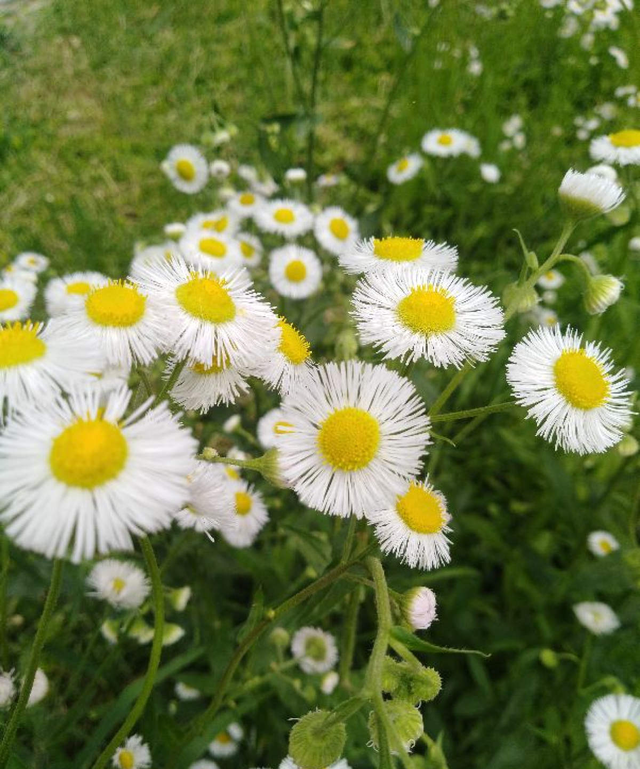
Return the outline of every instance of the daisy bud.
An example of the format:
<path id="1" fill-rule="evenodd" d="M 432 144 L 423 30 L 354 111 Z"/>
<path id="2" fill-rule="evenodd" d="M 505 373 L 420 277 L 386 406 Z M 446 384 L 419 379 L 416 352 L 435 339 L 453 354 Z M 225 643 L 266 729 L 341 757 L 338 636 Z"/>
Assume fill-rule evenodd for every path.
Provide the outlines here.
<path id="1" fill-rule="evenodd" d="M 230 417 L 224 422 L 222 427 L 224 432 L 231 433 L 235 431 L 239 427 L 241 423 L 241 419 L 240 415 L 236 414 Z"/>
<path id="2" fill-rule="evenodd" d="M 410 751 L 421 736 L 424 730 L 422 715 L 418 709 L 407 703 L 397 700 L 388 700 L 383 703 L 387 718 L 393 725 L 405 751 Z M 368 725 L 369 731 L 374 748 L 378 750 L 379 742 L 378 720 L 374 711 L 369 716 Z M 392 753 L 397 755 L 398 750 L 392 746 Z"/>
<path id="3" fill-rule="evenodd" d="M 290 642 L 290 636 L 289 632 L 285 629 L 281 627 L 277 627 L 270 633 L 269 639 L 273 645 L 282 649 L 286 649 Z"/>
<path id="4" fill-rule="evenodd" d="M 170 604 L 175 611 L 182 612 L 186 607 L 191 597 L 192 593 L 190 586 L 186 586 L 170 590 L 168 597 Z"/>
<path id="5" fill-rule="evenodd" d="M 320 688 L 323 694 L 329 695 L 333 693 L 339 682 L 339 676 L 337 672 L 333 671 L 329 671 L 329 672 L 325 674 L 321 680 Z"/>
<path id="6" fill-rule="evenodd" d="M 177 643 L 185 634 L 185 629 L 176 624 L 170 623 L 164 623 L 162 646 L 168 646 Z"/>
<path id="7" fill-rule="evenodd" d="M 625 196 L 620 186 L 614 182 L 599 175 L 591 173 L 582 174 L 571 169 L 564 176 L 558 192 L 561 204 L 567 215 L 572 219 L 577 221 L 610 211 L 617 207 L 623 201 Z"/>
<path id="8" fill-rule="evenodd" d="M 101 626 L 100 631 L 103 637 L 110 644 L 116 644 L 118 641 L 119 621 L 114 619 L 107 619 Z"/>
<path id="9" fill-rule="evenodd" d="M 513 306 L 516 313 L 522 313 L 530 311 L 537 305 L 539 298 L 535 288 L 520 286 L 516 283 L 512 283 L 507 286 L 503 293 L 503 302 L 506 307 Z"/>
<path id="10" fill-rule="evenodd" d="M 597 275 L 589 279 L 589 281 L 584 296 L 584 300 L 585 306 L 590 315 L 595 315 L 602 314 L 606 309 L 618 301 L 624 284 L 617 278 L 611 275 Z"/>
<path id="11" fill-rule="evenodd" d="M 328 711 L 318 710 L 309 713 L 304 716 L 296 723 L 291 732 L 289 740 L 289 753 L 296 764 L 307 769 L 324 769 L 340 759 L 346 740 L 346 729 L 344 723 L 339 722 L 326 724 L 331 715 Z"/>
<path id="12" fill-rule="evenodd" d="M 639 445 L 637 440 L 631 435 L 627 434 L 621 440 L 617 447 L 618 453 L 623 457 L 631 457 L 638 453 Z"/>
<path id="13" fill-rule="evenodd" d="M 546 667 L 550 669 L 556 668 L 558 666 L 559 662 L 557 654 L 551 649 L 546 648 L 542 649 L 539 655 L 540 662 Z"/>
<path id="14" fill-rule="evenodd" d="M 436 602 L 435 593 L 430 589 L 426 587 L 415 587 L 405 593 L 402 600 L 402 612 L 405 620 L 409 623 L 413 630 L 427 630 L 437 617 Z"/>
<path id="15" fill-rule="evenodd" d="M 141 618 L 136 618 L 129 628 L 128 635 L 136 640 L 141 645 L 150 643 L 153 638 L 154 632 L 153 627 L 151 627 Z"/>
<path id="16" fill-rule="evenodd" d="M 287 485 L 282 476 L 280 465 L 278 449 L 272 447 L 263 455 L 255 460 L 255 467 L 269 483 L 279 488 L 286 488 Z"/>
<path id="17" fill-rule="evenodd" d="M 438 672 L 432 668 L 428 668 L 403 662 L 396 661 L 387 657 L 384 662 L 382 678 L 382 690 L 389 693 L 395 698 L 404 701 L 412 705 L 416 705 L 423 701 L 427 702 L 433 700 L 441 690 L 441 678 Z"/>

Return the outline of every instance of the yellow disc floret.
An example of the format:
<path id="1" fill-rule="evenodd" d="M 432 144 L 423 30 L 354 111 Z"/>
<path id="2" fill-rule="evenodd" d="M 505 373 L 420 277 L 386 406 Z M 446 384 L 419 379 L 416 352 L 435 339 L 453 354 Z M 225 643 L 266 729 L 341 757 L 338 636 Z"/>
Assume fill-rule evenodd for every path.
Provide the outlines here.
<path id="1" fill-rule="evenodd" d="M 30 322 L 23 324 L 18 322 L 0 328 L 0 370 L 31 362 L 44 356 L 46 349 L 46 344 L 37 336 L 41 326 Z"/>
<path id="2" fill-rule="evenodd" d="M 98 417 L 94 419 L 80 419 L 67 427 L 54 439 L 50 453 L 49 460 L 53 475 L 60 481 L 68 486 L 90 489 L 100 486 L 117 477 L 125 466 L 128 454 L 127 442 L 119 426 Z"/>
<path id="3" fill-rule="evenodd" d="M 251 510 L 252 506 L 252 500 L 250 495 L 244 492 L 235 492 L 235 510 L 237 515 L 244 516 L 249 514 Z"/>
<path id="4" fill-rule="evenodd" d="M 251 193 L 245 192 L 239 196 L 239 201 L 241 205 L 250 206 L 255 202 L 255 196 Z"/>
<path id="5" fill-rule="evenodd" d="M 5 311 L 14 307 L 18 304 L 19 300 L 19 296 L 17 292 L 11 289 L 6 289 L 0 288 L 0 312 Z"/>
<path id="6" fill-rule="evenodd" d="M 627 129 L 619 132 L 610 134 L 609 139 L 615 147 L 624 148 L 640 147 L 640 130 L 634 129 Z"/>
<path id="7" fill-rule="evenodd" d="M 116 594 L 120 594 L 126 586 L 126 582 L 120 577 L 117 577 L 112 580 L 112 588 Z"/>
<path id="8" fill-rule="evenodd" d="M 295 283 L 303 282 L 307 275 L 307 268 L 304 262 L 296 258 L 288 263 L 285 268 L 285 275 L 288 280 Z"/>
<path id="9" fill-rule="evenodd" d="M 255 247 L 246 241 L 240 241 L 240 246 L 242 254 L 245 258 L 251 258 L 254 254 L 256 250 Z"/>
<path id="10" fill-rule="evenodd" d="M 215 238 L 204 238 L 199 241 L 199 249 L 208 255 L 217 258 L 223 258 L 227 253 L 227 247 L 225 243 Z"/>
<path id="11" fill-rule="evenodd" d="M 438 495 L 412 482 L 407 493 L 397 498 L 396 507 L 397 513 L 411 530 L 421 534 L 435 534 L 442 530 L 446 522 L 444 504 Z"/>
<path id="12" fill-rule="evenodd" d="M 421 256 L 424 243 L 422 239 L 409 238 L 405 237 L 390 237 L 382 239 L 373 238 L 373 247 L 374 255 L 381 259 L 397 262 L 414 261 Z"/>
<path id="13" fill-rule="evenodd" d="M 325 460 L 336 470 L 349 471 L 356 471 L 364 468 L 375 458 L 380 442 L 380 429 L 378 421 L 368 412 L 362 409 L 351 407 L 347 407 L 334 412 L 322 422 L 317 438 L 318 446 Z"/>
<path id="14" fill-rule="evenodd" d="M 611 724 L 610 731 L 610 735 L 612 740 L 617 747 L 624 751 L 632 751 L 640 745 L 640 730 L 636 724 L 628 720 L 616 720 Z"/>
<path id="15" fill-rule="evenodd" d="M 407 158 L 403 158 L 397 162 L 396 165 L 396 169 L 398 172 L 402 172 L 406 170 L 408 168 L 409 164 L 409 160 Z"/>
<path id="16" fill-rule="evenodd" d="M 279 346 L 279 350 L 289 362 L 295 365 L 299 365 L 305 362 L 311 356 L 311 351 L 309 343 L 302 333 L 293 326 L 283 319 L 278 321 L 278 326 L 281 330 L 281 337 Z"/>
<path id="17" fill-rule="evenodd" d="M 340 240 L 346 240 L 350 233 L 350 229 L 349 226 L 345 220 L 341 218 L 332 218 L 329 223 L 329 228 L 333 236 Z"/>
<path id="18" fill-rule="evenodd" d="M 189 159 L 182 158 L 177 161 L 175 166 L 177 174 L 185 181 L 193 181 L 196 175 L 196 170 L 194 165 Z"/>
<path id="19" fill-rule="evenodd" d="M 437 140 L 438 144 L 445 146 L 449 146 L 453 143 L 453 139 L 450 134 L 444 133 L 440 134 Z"/>
<path id="20" fill-rule="evenodd" d="M 608 398 L 610 387 L 602 368 L 598 363 L 587 355 L 584 349 L 566 351 L 561 354 L 554 366 L 555 383 L 558 390 L 568 403 L 581 410 L 590 410 L 603 405 Z"/>
<path id="21" fill-rule="evenodd" d="M 196 363 L 191 366 L 191 371 L 199 375 L 205 376 L 213 374 L 219 374 L 229 367 L 230 360 L 227 357 L 219 361 L 214 359 L 210 365 L 206 365 L 199 362 Z"/>
<path id="22" fill-rule="evenodd" d="M 91 284 L 85 281 L 78 281 L 67 284 L 66 289 L 66 294 L 77 295 L 85 295 L 89 293 L 91 289 Z"/>
<path id="23" fill-rule="evenodd" d="M 175 294 L 179 303 L 186 312 L 199 319 L 214 323 L 224 323 L 232 320 L 236 314 L 236 308 L 234 302 L 225 286 L 225 281 L 210 273 L 204 276 L 195 275 L 187 282 L 177 287 Z"/>
<path id="24" fill-rule="evenodd" d="M 134 769 L 135 765 L 135 758 L 133 753 L 126 749 L 124 749 L 119 752 L 118 757 L 118 762 L 121 769 Z"/>
<path id="25" fill-rule="evenodd" d="M 218 232 L 222 232 L 226 230 L 228 226 L 228 217 L 225 215 L 223 215 L 218 218 L 214 219 L 209 219 L 202 222 L 201 226 L 206 229 L 212 229 Z"/>
<path id="26" fill-rule="evenodd" d="M 452 296 L 442 288 L 430 285 L 416 287 L 398 303 L 397 314 L 402 324 L 414 332 L 427 335 L 447 332 L 454 327 L 456 320 L 455 302 Z"/>
<path id="27" fill-rule="evenodd" d="M 136 324 L 143 316 L 146 304 L 146 299 L 133 284 L 118 282 L 93 290 L 87 297 L 85 306 L 88 317 L 97 324 L 103 326 L 129 327 Z"/>
<path id="28" fill-rule="evenodd" d="M 282 207 L 284 208 L 278 208 L 274 213 L 274 219 L 278 222 L 282 224 L 292 224 L 295 220 L 295 215 L 292 209 Z"/>

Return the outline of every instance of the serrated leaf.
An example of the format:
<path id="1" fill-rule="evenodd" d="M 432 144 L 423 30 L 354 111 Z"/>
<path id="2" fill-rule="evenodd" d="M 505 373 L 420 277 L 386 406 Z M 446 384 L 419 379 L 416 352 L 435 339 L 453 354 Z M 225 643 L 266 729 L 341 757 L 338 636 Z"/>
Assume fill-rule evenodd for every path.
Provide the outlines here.
<path id="1" fill-rule="evenodd" d="M 405 645 L 409 650 L 414 651 L 428 653 L 472 654 L 487 658 L 492 656 L 478 650 L 464 649 L 439 646 L 419 638 L 409 631 L 399 626 L 394 626 L 391 630 L 391 636 L 396 640 Z"/>

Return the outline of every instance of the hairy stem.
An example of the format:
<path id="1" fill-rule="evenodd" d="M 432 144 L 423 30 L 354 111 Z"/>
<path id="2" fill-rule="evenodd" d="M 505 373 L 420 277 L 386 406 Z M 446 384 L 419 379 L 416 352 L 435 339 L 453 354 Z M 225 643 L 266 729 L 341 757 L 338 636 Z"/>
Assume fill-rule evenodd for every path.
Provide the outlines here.
<path id="1" fill-rule="evenodd" d="M 457 421 L 462 419 L 473 418 L 480 416 L 485 416 L 494 413 L 498 413 L 507 411 L 518 406 L 513 402 L 504 402 L 506 403 L 492 404 L 481 407 L 442 414 L 437 414 L 431 417 L 432 423 Z"/>
<path id="2" fill-rule="evenodd" d="M 151 408 L 155 407 L 161 403 L 166 398 L 168 398 L 173 387 L 185 366 L 187 362 L 186 358 L 176 363 L 168 379 L 152 403 Z"/>

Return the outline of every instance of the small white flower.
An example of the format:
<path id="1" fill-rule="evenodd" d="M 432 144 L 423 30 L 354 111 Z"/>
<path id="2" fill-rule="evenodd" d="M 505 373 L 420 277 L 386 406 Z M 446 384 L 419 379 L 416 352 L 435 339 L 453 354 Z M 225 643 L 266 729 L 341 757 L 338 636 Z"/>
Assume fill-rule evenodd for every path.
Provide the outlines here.
<path id="1" fill-rule="evenodd" d="M 499 182 L 501 177 L 501 173 L 499 168 L 496 164 L 481 163 L 480 166 L 480 171 L 482 179 L 486 182 L 493 184 Z"/>
<path id="2" fill-rule="evenodd" d="M 82 304 L 92 288 L 108 284 L 108 278 L 100 273 L 96 272 L 75 272 L 61 277 L 51 279 L 46 287 L 44 295 L 47 312 L 52 317 L 60 315 L 66 311 L 72 304 Z"/>
<path id="3" fill-rule="evenodd" d="M 180 588 L 175 588 L 170 591 L 168 595 L 168 599 L 171 606 L 175 611 L 180 612 L 185 610 L 192 596 L 192 591 L 191 587 L 187 585 Z"/>
<path id="4" fill-rule="evenodd" d="M 451 129 L 435 129 L 428 132 L 423 136 L 421 143 L 422 150 L 427 154 L 442 157 L 451 157 L 458 156 L 462 154 L 468 154 L 476 158 L 479 153 L 479 146 L 477 140 L 469 134 L 458 129 L 453 128 Z"/>
<path id="5" fill-rule="evenodd" d="M 149 269 L 154 269 L 166 262 L 170 262 L 174 258 L 182 256 L 178 244 L 173 241 L 168 241 L 160 245 L 148 246 L 137 251 L 132 259 L 129 270 L 129 276 L 132 281 L 138 281 L 142 273 Z"/>
<path id="6" fill-rule="evenodd" d="M 341 183 L 341 176 L 338 174 L 334 174 L 331 173 L 327 174 L 322 174 L 317 178 L 316 183 L 318 187 L 323 188 L 328 188 L 336 186 Z"/>
<path id="7" fill-rule="evenodd" d="M 307 206 L 299 202 L 288 199 L 277 199 L 266 201 L 255 213 L 254 218 L 258 227 L 265 232 L 281 235 L 289 239 L 296 238 L 309 232 L 313 225 L 313 215 Z"/>
<path id="8" fill-rule="evenodd" d="M 300 167 L 293 168 L 287 169 L 284 176 L 286 181 L 293 184 L 304 182 L 307 178 L 307 174 L 305 169 Z"/>
<path id="9" fill-rule="evenodd" d="M 176 189 L 187 194 L 195 194 L 201 191 L 207 184 L 209 172 L 208 164 L 203 154 L 195 146 L 184 144 L 173 146 L 161 165 L 162 169 Z"/>
<path id="10" fill-rule="evenodd" d="M 180 241 L 180 249 L 186 263 L 193 268 L 198 268 L 220 274 L 228 270 L 242 266 L 242 257 L 240 245 L 232 236 L 224 233 L 218 233 L 209 229 L 188 230 Z M 141 277 L 150 273 L 142 271 Z M 162 265 L 158 265 L 159 270 Z"/>
<path id="11" fill-rule="evenodd" d="M 94 566 L 87 579 L 88 586 L 92 589 L 91 596 L 104 600 L 117 609 L 132 609 L 140 607 L 150 592 L 150 584 L 144 572 L 137 566 L 130 562 L 113 559 L 105 559 Z"/>
<path id="12" fill-rule="evenodd" d="M 11 705 L 16 693 L 16 689 L 13 670 L 6 671 L 0 668 L 0 710 L 6 709 Z"/>
<path id="13" fill-rule="evenodd" d="M 629 250 L 635 252 L 640 252 L 640 236 L 637 236 L 630 239 L 628 245 Z"/>
<path id="14" fill-rule="evenodd" d="M 285 430 L 289 427 L 284 422 L 282 409 L 278 408 L 273 408 L 260 418 L 257 425 L 257 435 L 261 445 L 266 449 L 274 448 L 278 445 L 279 429 Z"/>
<path id="15" fill-rule="evenodd" d="M 222 179 L 227 178 L 230 174 L 231 170 L 231 166 L 227 161 L 220 159 L 216 159 L 210 163 L 209 169 L 212 177 L 216 179 Z"/>
<path id="16" fill-rule="evenodd" d="M 536 306 L 532 311 L 533 320 L 538 325 L 544 327 L 549 327 L 557 325 L 559 321 L 557 313 L 552 309 Z"/>
<path id="17" fill-rule="evenodd" d="M 33 682 L 32 688 L 27 703 L 27 707 L 31 707 L 36 705 L 46 697 L 49 691 L 49 679 L 41 668 L 37 668 Z"/>
<path id="18" fill-rule="evenodd" d="M 613 57 L 617 65 L 622 69 L 628 69 L 629 65 L 629 60 L 627 55 L 624 50 L 616 46 L 610 46 L 608 49 L 609 54 Z"/>
<path id="19" fill-rule="evenodd" d="M 43 255 L 33 252 L 23 252 L 15 258 L 14 263 L 17 268 L 38 273 L 43 271 L 49 266 L 49 259 Z"/>
<path id="20" fill-rule="evenodd" d="M 437 606 L 436 595 L 430 588 L 424 587 L 415 587 L 405 594 L 403 602 L 403 614 L 411 626 L 415 630 L 427 630 L 437 618 Z"/>
<path id="21" fill-rule="evenodd" d="M 514 135 L 512 142 L 515 149 L 522 150 L 526 145 L 526 136 L 523 132 L 519 132 Z"/>
<path id="22" fill-rule="evenodd" d="M 220 530 L 223 526 L 232 528 L 235 524 L 235 505 L 234 490 L 225 472 L 220 466 L 196 459 L 188 476 L 188 497 L 185 507 L 174 516 L 178 524 L 182 529 L 192 528 L 198 531 Z"/>
<path id="23" fill-rule="evenodd" d="M 552 268 L 542 275 L 537 281 L 537 285 L 546 290 L 556 290 L 564 284 L 565 279 L 561 272 Z"/>
<path id="24" fill-rule="evenodd" d="M 118 748 L 112 758 L 112 765 L 118 769 L 149 769 L 151 766 L 151 754 L 148 746 L 139 735 L 133 735 L 125 741 L 123 746 Z"/>
<path id="25" fill-rule="evenodd" d="M 243 266 L 250 267 L 255 267 L 260 263 L 263 251 L 263 246 L 259 238 L 251 234 L 243 232 L 238 232 L 235 238 L 239 244 L 242 258 L 241 261 Z"/>
<path id="26" fill-rule="evenodd" d="M 318 628 L 310 627 L 303 627 L 293 635 L 291 646 L 292 655 L 297 661 L 302 671 L 309 674 L 325 673 L 333 668 L 338 660 L 338 653 L 337 646 L 334 636 Z"/>
<path id="27" fill-rule="evenodd" d="M 622 292 L 624 285 L 622 281 L 616 277 L 611 275 L 596 275 L 589 279 L 584 295 L 585 306 L 590 315 L 600 315 L 607 309 L 618 301 Z"/>
<path id="28" fill-rule="evenodd" d="M 261 494 L 243 480 L 229 480 L 233 497 L 234 506 L 231 521 L 221 524 L 220 531 L 225 540 L 234 548 L 245 548 L 251 546 L 259 533 L 269 521 L 268 511 Z"/>
<path id="29" fill-rule="evenodd" d="M 185 233 L 186 229 L 186 224 L 179 222 L 172 222 L 165 225 L 163 229 L 164 234 L 169 238 L 173 240 L 179 240 L 181 236 Z"/>
<path id="30" fill-rule="evenodd" d="M 589 708 L 585 720 L 585 728 L 590 748 L 598 760 L 610 769 L 636 769 L 640 764 L 640 699 L 626 694 L 609 694 L 594 701 Z"/>
<path id="31" fill-rule="evenodd" d="M 328 695 L 332 694 L 338 685 L 340 680 L 337 672 L 333 671 L 328 671 L 322 678 L 320 688 L 323 694 Z"/>
<path id="32" fill-rule="evenodd" d="M 199 690 L 185 683 L 178 681 L 174 687 L 174 692 L 179 699 L 183 701 L 190 701 L 198 699 L 203 696 Z"/>
<path id="33" fill-rule="evenodd" d="M 217 758 L 222 757 L 227 757 L 235 755 L 239 748 L 239 741 L 242 739 L 243 733 L 242 727 L 236 723 L 231 723 L 223 732 L 219 733 L 209 745 L 209 751 L 211 755 Z"/>
<path id="34" fill-rule="evenodd" d="M 244 219 L 253 216 L 258 209 L 264 204 L 264 198 L 256 193 L 249 191 L 246 191 L 237 193 L 229 199 L 227 204 L 230 210 L 240 219 Z"/>
<path id="35" fill-rule="evenodd" d="M 640 164 L 640 129 L 626 129 L 621 131 L 593 139 L 590 145 L 590 154 L 593 159 L 600 162 L 617 164 L 623 166 Z"/>
<path id="36" fill-rule="evenodd" d="M 162 646 L 169 646 L 179 642 L 185 634 L 184 628 L 174 623 L 165 623 L 163 629 L 163 633 Z"/>
<path id="37" fill-rule="evenodd" d="M 279 186 L 272 177 L 267 177 L 263 179 L 250 182 L 251 189 L 256 193 L 266 198 L 270 197 L 278 191 Z"/>
<path id="38" fill-rule="evenodd" d="M 387 177 L 392 184 L 399 185 L 414 178 L 419 172 L 422 167 L 423 163 L 422 157 L 417 153 L 412 153 L 401 158 L 387 167 Z"/>
<path id="39" fill-rule="evenodd" d="M 201 759 L 189 765 L 189 769 L 220 769 L 217 763 L 208 759 Z"/>
<path id="40" fill-rule="evenodd" d="M 582 602 L 574 605 L 573 610 L 578 621 L 588 630 L 595 635 L 602 635 L 611 634 L 620 627 L 620 622 L 614 611 L 606 604 L 598 602 Z"/>
<path id="41" fill-rule="evenodd" d="M 612 552 L 619 549 L 620 545 L 616 538 L 608 532 L 599 530 L 591 532 L 588 536 L 587 542 L 589 550 L 597 557 L 602 557 L 608 555 Z"/>
<path id="42" fill-rule="evenodd" d="M 392 269 L 398 271 L 413 267 L 417 267 L 443 271 L 454 271 L 457 265 L 458 256 L 456 248 L 445 243 L 439 244 L 424 239 L 393 236 L 380 239 L 372 238 L 358 242 L 351 248 L 338 255 L 340 265 L 347 273 L 356 274 Z"/>
<path id="43" fill-rule="evenodd" d="M 331 206 L 323 210 L 315 219 L 314 232 L 316 239 L 323 248 L 336 256 L 353 247 L 359 238 L 359 229 L 357 221 L 338 206 Z"/>
<path id="44" fill-rule="evenodd" d="M 278 389 L 281 394 L 286 395 L 296 386 L 312 365 L 310 345 L 302 333 L 284 319 L 280 319 L 277 324 L 278 343 L 275 351 L 266 358 L 260 366 L 255 369 L 256 374 L 272 387 Z"/>
<path id="45" fill-rule="evenodd" d="M 616 183 L 599 175 L 587 173 L 583 174 L 570 169 L 564 176 L 558 192 L 562 204 L 570 216 L 580 219 L 611 211 L 623 202 L 625 196 L 621 187 Z"/>
<path id="46" fill-rule="evenodd" d="M 242 366 L 233 365 L 229 361 L 225 360 L 219 363 L 213 360 L 210 366 L 199 363 L 189 363 L 183 367 L 171 391 L 171 397 L 186 410 L 195 410 L 205 414 L 212 408 L 221 404 L 228 405 L 235 402 L 241 395 L 249 391 L 247 379 L 251 372 Z M 170 379 L 177 363 L 175 358 L 170 360 L 165 376 Z"/>
<path id="47" fill-rule="evenodd" d="M 232 237 L 238 229 L 240 221 L 232 212 L 225 208 L 220 208 L 209 212 L 196 214 L 188 219 L 186 223 L 186 233 L 193 233 L 202 230 L 207 230 L 213 234 L 224 235 Z"/>
<path id="48" fill-rule="evenodd" d="M 618 176 L 616 170 L 612 166 L 605 164 L 598 164 L 589 168 L 586 173 L 598 175 L 611 181 L 616 183 Z"/>
<path id="49" fill-rule="evenodd" d="M 271 252 L 269 263 L 269 277 L 272 284 L 280 295 L 299 300 L 307 298 L 318 290 L 322 277 L 322 265 L 316 254 L 310 249 L 296 245 L 288 245 Z"/>
<path id="50" fill-rule="evenodd" d="M 24 319 L 29 316 L 37 291 L 36 284 L 22 280 L 18 277 L 8 276 L 3 276 L 0 280 L 0 323 Z"/>
<path id="51" fill-rule="evenodd" d="M 246 164 L 240 164 L 237 169 L 237 173 L 240 178 L 244 181 L 250 184 L 256 182 L 258 179 L 258 174 L 257 169 L 253 166 Z"/>
<path id="52" fill-rule="evenodd" d="M 524 125 L 524 122 L 522 118 L 519 114 L 513 114 L 510 118 L 503 123 L 502 128 L 503 132 L 507 137 L 511 138 L 521 131 Z M 558 2 L 562 2 L 562 0 L 558 0 Z"/>
<path id="53" fill-rule="evenodd" d="M 223 431 L 229 433 L 233 433 L 241 424 L 241 418 L 239 414 L 234 414 L 225 421 L 222 426 Z"/>

